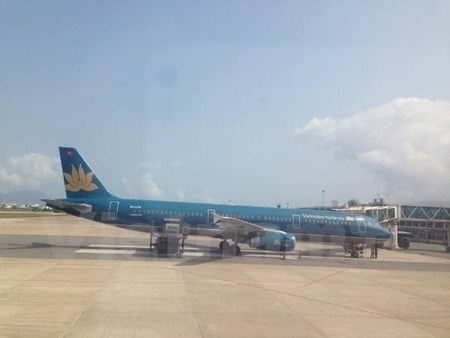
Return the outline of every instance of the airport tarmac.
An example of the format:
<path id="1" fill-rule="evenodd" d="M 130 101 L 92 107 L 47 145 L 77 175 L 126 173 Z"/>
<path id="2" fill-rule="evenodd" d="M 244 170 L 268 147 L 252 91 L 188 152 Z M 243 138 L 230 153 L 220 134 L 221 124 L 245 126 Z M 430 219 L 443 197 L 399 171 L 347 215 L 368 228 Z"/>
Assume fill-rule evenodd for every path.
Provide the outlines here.
<path id="1" fill-rule="evenodd" d="M 148 250 L 148 234 L 122 229 L 69 216 L 52 217 L 0 219 L 0 337 L 7 337 L 204 337 L 278 336 L 287 337 L 339 337 L 343 336 L 370 337 L 450 337 L 450 254 L 434 253 L 424 246 L 405 251 L 379 250 L 379 260 L 369 259 L 370 253 L 367 249 L 364 258 L 350 259 L 339 246 L 302 242 L 296 243 L 302 252 L 299 260 L 297 252 L 288 254 L 285 261 L 278 253 L 265 253 L 242 245 L 242 257 L 223 257 L 217 249 L 220 240 L 189 236 L 183 258 L 156 258 Z"/>

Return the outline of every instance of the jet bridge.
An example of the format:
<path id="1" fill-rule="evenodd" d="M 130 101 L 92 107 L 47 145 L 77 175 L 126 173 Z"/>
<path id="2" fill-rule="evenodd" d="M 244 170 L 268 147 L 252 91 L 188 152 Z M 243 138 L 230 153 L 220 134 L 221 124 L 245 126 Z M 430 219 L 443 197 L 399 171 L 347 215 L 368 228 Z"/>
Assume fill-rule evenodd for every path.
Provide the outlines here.
<path id="1" fill-rule="evenodd" d="M 450 252 L 450 207 L 439 207 L 420 205 L 401 205 L 401 209 L 400 218 L 398 223 L 401 230 L 407 231 L 412 233 L 414 240 L 423 241 L 429 241 L 432 243 L 441 243 L 447 245 L 447 251 Z"/>
<path id="2" fill-rule="evenodd" d="M 419 205 L 399 205 L 366 205 L 348 208 L 347 210 L 353 211 L 359 213 L 363 213 L 368 216 L 373 218 L 383 226 L 391 231 L 392 235 L 391 240 L 387 243 L 387 247 L 394 249 L 399 249 L 398 229 L 411 233 L 413 240 L 417 238 L 422 239 L 424 235 L 426 239 L 436 243 L 444 243 L 447 247 L 447 251 L 450 251 L 450 207 L 438 207 Z"/>

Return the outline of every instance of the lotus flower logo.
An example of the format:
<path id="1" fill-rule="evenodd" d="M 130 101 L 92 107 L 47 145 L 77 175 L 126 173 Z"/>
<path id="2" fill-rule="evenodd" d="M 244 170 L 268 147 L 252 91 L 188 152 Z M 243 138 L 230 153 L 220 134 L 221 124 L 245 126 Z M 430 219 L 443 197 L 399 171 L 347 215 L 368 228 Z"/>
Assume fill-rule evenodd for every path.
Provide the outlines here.
<path id="1" fill-rule="evenodd" d="M 65 185 L 65 189 L 72 192 L 77 192 L 81 190 L 92 191 L 98 189 L 97 185 L 92 182 L 93 176 L 93 172 L 85 173 L 83 169 L 81 163 L 78 168 L 78 171 L 72 163 L 72 174 L 64 173 L 64 176 L 68 183 Z"/>

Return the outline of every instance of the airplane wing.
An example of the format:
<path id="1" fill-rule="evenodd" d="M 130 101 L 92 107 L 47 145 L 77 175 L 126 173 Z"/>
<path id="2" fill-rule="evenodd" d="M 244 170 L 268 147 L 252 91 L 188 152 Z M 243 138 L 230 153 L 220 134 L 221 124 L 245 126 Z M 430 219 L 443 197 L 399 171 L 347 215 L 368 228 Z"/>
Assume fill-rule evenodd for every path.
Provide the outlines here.
<path id="1" fill-rule="evenodd" d="M 231 217 L 226 217 L 215 214 L 213 215 L 214 219 L 213 220 L 215 224 L 219 226 L 220 232 L 225 233 L 236 233 L 239 235 L 247 237 L 252 237 L 256 235 L 256 234 L 260 235 L 264 234 L 268 232 L 281 232 L 281 231 L 264 227 L 259 225 Z"/>
<path id="2" fill-rule="evenodd" d="M 58 210 L 66 212 L 70 214 L 79 213 L 84 213 L 91 212 L 93 207 L 89 204 L 80 203 L 80 204 L 76 203 L 72 203 L 61 200 L 53 199 L 43 199 L 47 206 L 51 207 Z"/>
<path id="3" fill-rule="evenodd" d="M 287 233 L 283 231 L 269 228 L 235 218 L 231 217 L 221 216 L 217 214 L 213 214 L 213 223 L 217 226 L 216 231 L 217 236 L 213 237 L 221 237 L 224 241 L 221 242 L 220 247 L 222 249 L 226 241 L 230 239 L 234 241 L 237 248 L 237 243 L 245 243 L 254 248 L 271 251 L 283 252 L 295 250 L 295 236 Z M 238 247 L 236 253 L 241 252 Z"/>

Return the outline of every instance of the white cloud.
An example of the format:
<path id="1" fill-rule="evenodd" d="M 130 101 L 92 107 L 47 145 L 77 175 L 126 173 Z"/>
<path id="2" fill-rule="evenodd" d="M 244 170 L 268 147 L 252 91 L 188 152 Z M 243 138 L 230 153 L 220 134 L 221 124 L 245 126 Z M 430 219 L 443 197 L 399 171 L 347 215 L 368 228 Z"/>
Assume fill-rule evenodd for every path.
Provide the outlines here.
<path id="1" fill-rule="evenodd" d="M 185 196 L 184 190 L 182 188 L 178 188 L 177 191 L 177 201 L 181 202 L 185 201 L 186 197 Z"/>
<path id="2" fill-rule="evenodd" d="M 59 159 L 50 157 L 40 153 L 29 153 L 21 156 L 9 158 L 5 164 L 0 164 L 0 182 L 3 190 L 31 188 L 38 188 L 43 183 L 54 179 L 58 177 L 58 171 Z"/>
<path id="3" fill-rule="evenodd" d="M 327 118 L 323 119 L 313 118 L 305 125 L 295 130 L 302 137 L 313 137 L 319 140 L 340 158 L 354 160 L 376 174 L 385 184 L 387 197 L 409 202 L 450 202 L 450 102 L 446 101 L 411 98 L 398 98 L 379 106 L 341 119 Z"/>
<path id="4" fill-rule="evenodd" d="M 122 182 L 126 187 L 127 193 L 130 197 L 137 198 L 163 198 L 165 194 L 164 190 L 155 182 L 153 178 L 151 172 L 146 174 L 137 175 L 130 178 L 122 178 Z"/>
<path id="5" fill-rule="evenodd" d="M 155 180 L 152 173 L 164 171 L 163 172 L 174 168 L 178 169 L 183 163 L 181 160 L 173 159 L 164 163 L 160 160 L 152 162 L 142 162 L 135 165 L 130 176 L 121 178 L 122 183 L 126 188 L 125 193 L 132 198 L 155 199 L 175 199 L 179 201 L 184 201 L 186 197 L 184 190 L 181 188 L 174 189 L 167 191 L 160 186 Z"/>
<path id="6" fill-rule="evenodd" d="M 134 167 L 131 177 L 126 177 L 122 178 L 122 182 L 125 186 L 129 197 L 136 198 L 144 198 L 159 199 L 165 197 L 165 192 L 155 181 L 151 172 L 148 171 L 148 169 L 153 167 L 153 165 L 149 163 L 140 163 Z"/>
<path id="7" fill-rule="evenodd" d="M 0 167 L 0 182 L 7 185 L 19 187 L 19 186 L 24 185 L 24 179 L 19 175 L 14 173 L 10 173 L 5 169 Z"/>
<path id="8" fill-rule="evenodd" d="M 208 189 L 203 189 L 198 196 L 198 200 L 202 202 L 211 203 L 220 203 L 220 199 L 217 198 L 213 196 L 212 195 Z"/>

